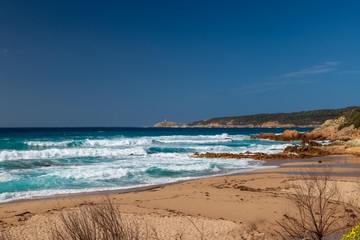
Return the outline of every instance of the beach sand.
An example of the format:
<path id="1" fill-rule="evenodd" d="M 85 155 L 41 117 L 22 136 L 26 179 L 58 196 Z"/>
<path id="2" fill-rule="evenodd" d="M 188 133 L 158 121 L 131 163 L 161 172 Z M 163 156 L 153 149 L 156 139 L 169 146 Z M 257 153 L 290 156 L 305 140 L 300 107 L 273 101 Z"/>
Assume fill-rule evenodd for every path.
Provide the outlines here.
<path id="1" fill-rule="evenodd" d="M 353 197 L 356 185 L 360 178 L 360 157 L 350 156 L 331 156 L 327 157 L 297 160 L 278 160 L 266 163 L 269 165 L 278 164 L 278 168 L 267 168 L 230 176 L 212 177 L 188 181 L 125 193 L 117 192 L 109 192 L 109 197 L 121 212 L 124 219 L 136 220 L 143 229 L 152 227 L 157 230 L 157 239 L 280 239 L 274 232 L 277 227 L 276 220 L 280 220 L 285 213 L 294 212 L 294 208 L 288 199 L 289 185 L 298 175 L 311 169 L 315 170 L 331 168 L 334 180 L 339 181 L 340 188 L 349 198 Z M 95 204 L 102 201 L 104 193 L 99 192 L 90 194 L 70 195 L 43 199 L 16 201 L 0 205 L 0 230 L 10 232 L 17 239 L 49 239 L 50 233 L 50 226 L 57 223 L 60 211 L 76 211 L 78 204 Z"/>

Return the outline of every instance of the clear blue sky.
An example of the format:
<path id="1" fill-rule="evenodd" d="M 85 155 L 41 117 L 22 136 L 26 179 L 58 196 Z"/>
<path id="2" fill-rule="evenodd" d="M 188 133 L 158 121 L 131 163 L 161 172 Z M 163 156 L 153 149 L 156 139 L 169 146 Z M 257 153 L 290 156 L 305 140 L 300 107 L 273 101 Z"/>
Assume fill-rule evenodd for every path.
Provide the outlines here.
<path id="1" fill-rule="evenodd" d="M 0 126 L 149 126 L 164 119 L 186 122 L 221 116 L 240 115 L 259 113 L 288 112 L 325 108 L 337 108 L 360 104 L 360 1 L 354 1 L 188 1 L 80 1 L 70 0 L 33 1 L 1 0 L 0 8 Z"/>

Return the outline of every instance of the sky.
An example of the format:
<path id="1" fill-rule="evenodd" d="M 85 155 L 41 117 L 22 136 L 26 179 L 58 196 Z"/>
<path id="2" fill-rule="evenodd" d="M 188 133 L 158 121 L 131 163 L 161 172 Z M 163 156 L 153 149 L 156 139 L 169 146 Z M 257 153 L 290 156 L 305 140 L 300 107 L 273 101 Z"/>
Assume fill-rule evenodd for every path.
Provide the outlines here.
<path id="1" fill-rule="evenodd" d="M 185 0 L 161 1 L 87 1 L 65 0 L 39 1 L 1 0 L 0 5 L 0 127 L 78 127 L 111 126 L 150 126 L 165 119 L 181 122 L 188 122 L 224 116 L 234 116 L 261 113 L 289 112 L 360 105 L 360 1 L 275 1 L 242 0 L 236 1 L 189 1 Z"/>

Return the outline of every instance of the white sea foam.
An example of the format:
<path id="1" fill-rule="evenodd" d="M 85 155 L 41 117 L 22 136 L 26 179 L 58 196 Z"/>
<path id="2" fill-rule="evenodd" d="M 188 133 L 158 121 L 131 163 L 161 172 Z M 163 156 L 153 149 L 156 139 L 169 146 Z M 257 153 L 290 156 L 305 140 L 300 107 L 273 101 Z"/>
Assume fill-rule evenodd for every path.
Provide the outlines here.
<path id="1" fill-rule="evenodd" d="M 238 152 L 239 147 L 232 147 L 220 145 L 215 145 L 217 146 L 196 146 L 194 147 L 195 151 L 200 152 L 234 152 L 234 153 Z"/>
<path id="2" fill-rule="evenodd" d="M 93 146 L 100 147 L 98 146 L 107 147 L 119 147 L 123 146 L 140 145 L 146 145 L 151 144 L 151 139 L 147 138 L 124 138 L 122 139 L 86 139 L 82 145 L 87 146 Z"/>
<path id="3" fill-rule="evenodd" d="M 252 152 L 258 152 L 270 154 L 274 154 L 282 152 L 287 146 L 291 146 L 293 144 L 289 143 L 285 143 L 287 144 L 262 145 L 260 145 L 254 144 L 256 145 L 251 145 L 248 147 L 242 147 L 239 149 L 242 153 L 247 151 Z"/>
<path id="4" fill-rule="evenodd" d="M 240 135 L 229 135 L 225 133 L 218 135 L 201 135 L 191 136 L 185 135 L 165 136 L 155 137 L 154 140 L 161 143 L 185 143 L 192 144 L 190 143 L 196 144 L 217 143 L 226 142 L 230 142 L 234 140 L 243 140 L 248 138 L 248 136 Z"/>
<path id="5" fill-rule="evenodd" d="M 59 142 L 53 141 L 25 141 L 25 145 L 26 144 L 29 146 L 47 147 L 65 147 L 74 142 L 73 140 L 69 140 L 65 141 L 57 141 Z"/>
<path id="6" fill-rule="evenodd" d="M 39 159 L 67 158 L 78 157 L 110 157 L 110 158 L 122 156 L 142 156 L 147 154 L 143 148 L 139 147 L 122 149 L 102 148 L 75 148 L 59 149 L 55 148 L 42 150 L 6 150 L 0 151 L 0 161 L 9 160 L 16 160 Z"/>
<path id="7" fill-rule="evenodd" d="M 101 191 L 114 190 L 127 189 L 137 187 L 142 187 L 150 185 L 151 184 L 145 184 L 141 185 L 134 186 L 120 187 L 106 187 L 78 189 L 66 189 L 42 190 L 28 191 L 20 192 L 9 192 L 1 193 L 0 196 L 0 202 L 7 202 L 15 200 L 36 198 L 40 197 L 53 196 L 65 194 L 84 193 L 90 192 Z"/>
<path id="8" fill-rule="evenodd" d="M 129 171 L 127 169 L 119 168 L 111 168 L 107 166 L 89 165 L 91 166 L 75 166 L 61 169 L 46 175 L 44 176 L 56 176 L 62 178 L 68 179 L 83 180 L 101 180 L 118 179 L 123 177 L 126 176 Z"/>
<path id="9" fill-rule="evenodd" d="M 203 171 L 210 170 L 211 168 L 211 164 L 209 163 L 205 164 L 181 164 L 169 166 L 162 166 L 157 168 L 167 171 L 173 171 L 177 172 L 188 171 Z"/>
<path id="10" fill-rule="evenodd" d="M 230 135 L 226 133 L 216 135 L 198 135 L 194 136 L 184 135 L 160 136 L 149 137 L 127 138 L 103 139 L 87 139 L 75 141 L 76 140 L 52 141 L 45 140 L 43 141 L 24 141 L 28 146 L 47 147 L 65 147 L 78 142 L 80 146 L 95 147 L 118 147 L 137 146 L 141 146 L 150 145 L 154 141 L 159 143 L 174 144 L 181 144 L 183 143 L 190 144 L 223 143 L 242 140 L 249 139 L 249 137 L 244 135 Z"/>
<path id="11" fill-rule="evenodd" d="M 281 152 L 288 146 L 292 145 L 293 144 L 263 145 L 251 144 L 248 146 L 226 146 L 222 145 L 208 146 L 194 146 L 194 150 L 201 153 L 208 152 L 215 152 L 217 153 L 221 152 L 232 153 L 237 154 L 235 153 L 254 152 L 258 152 L 270 154 L 280 153 Z"/>
<path id="12" fill-rule="evenodd" d="M 11 174 L 7 173 L 3 171 L 0 171 L 0 182 L 7 182 L 12 181 L 17 179 L 19 178 Z"/>

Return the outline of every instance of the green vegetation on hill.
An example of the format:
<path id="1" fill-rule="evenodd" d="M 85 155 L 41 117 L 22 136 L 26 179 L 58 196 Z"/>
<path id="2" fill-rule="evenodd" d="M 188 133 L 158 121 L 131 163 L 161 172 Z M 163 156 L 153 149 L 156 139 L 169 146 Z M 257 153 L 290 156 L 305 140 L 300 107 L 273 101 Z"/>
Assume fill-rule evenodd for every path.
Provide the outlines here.
<path id="1" fill-rule="evenodd" d="M 230 123 L 233 125 L 260 125 L 269 122 L 277 122 L 280 124 L 292 124 L 296 126 L 313 126 L 320 125 L 329 119 L 332 119 L 346 113 L 352 112 L 356 109 L 360 109 L 359 107 L 346 107 L 348 108 L 336 109 L 328 109 L 307 111 L 288 113 L 261 114 L 238 116 L 226 117 L 214 118 L 207 120 L 199 121 L 187 124 L 188 126 L 192 126 L 212 124 L 218 124 L 225 125 Z M 359 117 L 360 115 L 356 115 Z"/>
<path id="2" fill-rule="evenodd" d="M 358 108 L 352 109 L 351 111 L 344 113 L 346 120 L 343 124 L 339 126 L 339 130 L 343 129 L 344 128 L 349 126 L 354 125 L 355 128 L 360 128 L 360 107 Z"/>

